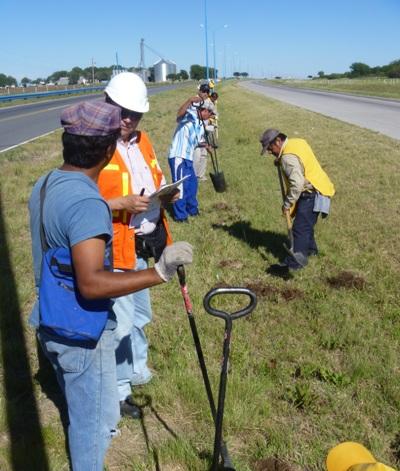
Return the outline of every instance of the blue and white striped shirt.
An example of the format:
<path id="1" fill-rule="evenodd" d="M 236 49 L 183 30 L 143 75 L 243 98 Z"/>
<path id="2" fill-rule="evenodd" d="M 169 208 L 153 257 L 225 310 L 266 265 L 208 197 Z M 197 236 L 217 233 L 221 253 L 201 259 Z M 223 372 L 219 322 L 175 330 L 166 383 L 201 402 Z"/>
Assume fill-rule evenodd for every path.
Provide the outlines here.
<path id="1" fill-rule="evenodd" d="M 204 130 L 201 122 L 197 116 L 197 109 L 189 109 L 183 117 L 179 121 L 175 131 L 169 151 L 168 158 L 176 158 L 176 157 L 192 161 L 194 150 L 203 139 L 204 141 Z"/>

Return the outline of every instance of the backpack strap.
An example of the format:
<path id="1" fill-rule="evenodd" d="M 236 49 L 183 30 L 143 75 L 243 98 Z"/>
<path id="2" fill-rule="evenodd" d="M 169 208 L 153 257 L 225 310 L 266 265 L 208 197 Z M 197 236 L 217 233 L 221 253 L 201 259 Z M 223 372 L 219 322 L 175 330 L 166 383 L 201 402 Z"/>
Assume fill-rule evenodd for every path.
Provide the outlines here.
<path id="1" fill-rule="evenodd" d="M 50 247 L 47 241 L 44 229 L 43 218 L 43 209 L 44 201 L 46 193 L 46 188 L 48 180 L 52 172 L 53 171 L 49 172 L 44 181 L 40 190 L 40 235 L 41 245 L 43 253 L 47 252 L 48 251 Z"/>

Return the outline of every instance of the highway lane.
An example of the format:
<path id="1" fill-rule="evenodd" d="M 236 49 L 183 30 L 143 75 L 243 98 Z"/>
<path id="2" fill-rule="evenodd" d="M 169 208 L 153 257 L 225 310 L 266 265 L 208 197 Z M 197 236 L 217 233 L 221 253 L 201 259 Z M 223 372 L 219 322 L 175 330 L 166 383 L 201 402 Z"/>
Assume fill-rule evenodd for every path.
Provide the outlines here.
<path id="1" fill-rule="evenodd" d="M 254 81 L 241 82 L 241 86 L 274 99 L 281 101 L 356 125 L 365 128 L 377 131 L 383 134 L 396 139 L 400 139 L 400 101 L 331 92 L 327 92 L 316 90 L 291 88 L 286 86 L 276 86 Z"/>
<path id="2" fill-rule="evenodd" d="M 103 94 L 92 94 L 88 95 L 81 95 L 73 97 L 43 101 L 41 100 L 36 103 L 0 108 L 0 153 L 11 149 L 25 143 L 52 132 L 60 127 L 60 114 L 63 108 L 78 102 L 88 100 L 103 100 Z M 173 84 L 147 88 L 150 96 L 160 92 L 176 88 L 180 84 Z"/>

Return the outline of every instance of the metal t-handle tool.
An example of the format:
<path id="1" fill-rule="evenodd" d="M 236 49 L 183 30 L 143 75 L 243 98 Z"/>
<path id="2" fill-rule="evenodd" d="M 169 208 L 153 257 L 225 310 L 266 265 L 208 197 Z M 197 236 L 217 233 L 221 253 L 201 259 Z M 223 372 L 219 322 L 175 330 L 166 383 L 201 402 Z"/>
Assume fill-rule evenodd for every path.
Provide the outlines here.
<path id="1" fill-rule="evenodd" d="M 193 312 L 192 304 L 188 292 L 186 282 L 186 278 L 184 266 L 180 265 L 177 269 L 178 278 L 191 330 L 201 371 L 206 392 L 214 424 L 216 425 L 217 416 L 217 412 L 214 399 L 208 374 L 201 345 Z M 220 451 L 223 462 L 223 469 L 226 471 L 236 471 L 232 464 L 226 444 L 222 441 L 222 437 L 221 435 Z"/>
<path id="2" fill-rule="evenodd" d="M 213 459 L 211 471 L 218 471 L 219 462 L 219 458 L 221 451 L 221 446 L 224 406 L 226 390 L 228 366 L 232 326 L 233 321 L 249 314 L 254 310 L 257 304 L 257 299 L 255 293 L 246 288 L 228 287 L 224 288 L 217 288 L 213 289 L 207 293 L 203 301 L 204 308 L 211 315 L 224 319 L 225 323 L 225 330 L 223 348 L 223 360 L 221 368 L 217 412 L 215 424 L 215 433 Z M 250 298 L 249 303 L 246 307 L 232 313 L 228 313 L 211 307 L 211 301 L 215 296 L 223 294 L 245 295 Z"/>

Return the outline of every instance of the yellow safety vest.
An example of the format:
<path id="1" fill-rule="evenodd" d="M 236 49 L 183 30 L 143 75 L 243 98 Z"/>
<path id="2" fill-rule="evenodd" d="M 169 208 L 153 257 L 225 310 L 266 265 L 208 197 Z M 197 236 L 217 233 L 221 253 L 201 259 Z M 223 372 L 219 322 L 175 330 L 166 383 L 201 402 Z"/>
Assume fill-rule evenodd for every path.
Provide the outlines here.
<path id="1" fill-rule="evenodd" d="M 322 168 L 308 143 L 303 139 L 294 138 L 292 139 L 288 139 L 285 144 L 281 155 L 290 154 L 296 155 L 300 160 L 304 167 L 305 177 L 318 192 L 325 196 L 332 197 L 335 193 L 335 188 L 328 176 Z"/>

